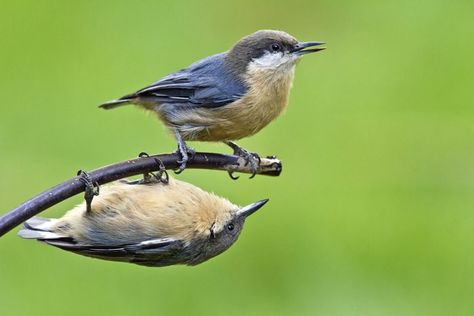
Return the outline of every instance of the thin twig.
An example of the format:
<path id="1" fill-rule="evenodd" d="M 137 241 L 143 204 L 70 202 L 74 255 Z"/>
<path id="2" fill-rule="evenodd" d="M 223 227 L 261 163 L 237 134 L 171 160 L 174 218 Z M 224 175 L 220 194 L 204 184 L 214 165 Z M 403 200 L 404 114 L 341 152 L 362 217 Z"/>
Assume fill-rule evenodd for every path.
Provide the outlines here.
<path id="1" fill-rule="evenodd" d="M 30 199 L 4 215 L 0 219 L 0 237 L 18 225 L 48 208 L 58 203 L 84 191 L 84 185 L 79 176 L 77 176 L 58 185 Z M 127 177 L 159 170 L 160 166 L 157 163 L 157 159 L 162 162 L 166 169 L 176 169 L 178 166 L 177 161 L 181 157 L 175 154 L 162 154 L 138 158 L 111 165 L 89 172 L 90 177 L 92 182 L 103 184 Z M 221 170 L 245 173 L 252 173 L 249 164 L 246 164 L 245 160 L 238 156 L 209 153 L 197 153 L 187 162 L 187 169 L 208 169 Z M 281 162 L 272 156 L 267 158 L 261 158 L 257 173 L 262 175 L 277 176 L 281 173 L 282 167 Z"/>

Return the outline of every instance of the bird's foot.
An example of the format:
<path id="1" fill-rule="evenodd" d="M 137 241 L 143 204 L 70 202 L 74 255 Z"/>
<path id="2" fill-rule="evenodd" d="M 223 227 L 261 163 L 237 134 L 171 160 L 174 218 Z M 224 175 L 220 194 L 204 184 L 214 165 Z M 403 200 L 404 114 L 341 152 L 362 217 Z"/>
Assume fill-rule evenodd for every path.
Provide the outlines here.
<path id="1" fill-rule="evenodd" d="M 241 157 L 245 160 L 245 166 L 249 165 L 252 172 L 250 179 L 254 178 L 257 173 L 258 168 L 261 162 L 261 160 L 260 156 L 256 153 L 249 152 L 249 151 L 239 146 L 235 143 L 231 141 L 226 141 L 225 144 L 232 148 L 234 152 L 233 153 L 238 156 Z M 238 179 L 239 177 L 233 175 L 233 171 L 228 171 L 230 177 L 234 180 Z"/>
<path id="2" fill-rule="evenodd" d="M 177 152 L 181 157 L 182 158 L 176 162 L 179 164 L 177 171 L 176 169 L 175 171 L 176 174 L 180 174 L 186 168 L 187 164 L 188 161 L 193 158 L 196 153 L 195 150 L 189 147 L 183 142 L 182 143 L 178 143 L 178 148 Z"/>
<path id="3" fill-rule="evenodd" d="M 144 173 L 143 175 L 143 179 L 138 181 L 137 183 L 140 184 L 146 184 L 150 183 L 159 182 L 164 184 L 168 184 L 169 182 L 169 176 L 164 165 L 162 161 L 157 158 L 154 158 L 154 159 L 156 163 L 159 167 L 158 171 L 156 173 L 150 172 Z M 145 152 L 141 152 L 138 156 L 141 158 L 146 158 L 151 157 Z"/>
<path id="4" fill-rule="evenodd" d="M 99 195 L 100 189 L 98 182 L 93 182 L 89 174 L 83 170 L 79 170 L 77 173 L 78 177 L 79 175 L 79 180 L 83 183 L 85 187 L 85 191 L 84 198 L 86 202 L 86 211 L 87 213 L 91 212 L 91 204 L 94 197 Z"/>
<path id="5" fill-rule="evenodd" d="M 196 152 L 191 148 L 188 147 L 182 137 L 179 131 L 176 128 L 175 133 L 176 140 L 178 145 L 177 154 L 181 156 L 181 159 L 176 161 L 179 165 L 176 171 L 175 172 L 176 174 L 180 174 L 186 167 L 188 161 L 193 158 Z"/>

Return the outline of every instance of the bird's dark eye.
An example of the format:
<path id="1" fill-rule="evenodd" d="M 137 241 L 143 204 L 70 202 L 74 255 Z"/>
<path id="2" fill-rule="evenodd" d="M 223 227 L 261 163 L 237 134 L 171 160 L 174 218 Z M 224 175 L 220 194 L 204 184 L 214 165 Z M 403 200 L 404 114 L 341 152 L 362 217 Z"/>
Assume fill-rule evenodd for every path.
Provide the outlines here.
<path id="1" fill-rule="evenodd" d="M 227 227 L 228 230 L 231 231 L 234 229 L 234 224 L 228 224 Z"/>
<path id="2" fill-rule="evenodd" d="M 273 43 L 271 46 L 272 50 L 275 51 L 279 51 L 280 49 L 280 45 L 277 43 Z"/>

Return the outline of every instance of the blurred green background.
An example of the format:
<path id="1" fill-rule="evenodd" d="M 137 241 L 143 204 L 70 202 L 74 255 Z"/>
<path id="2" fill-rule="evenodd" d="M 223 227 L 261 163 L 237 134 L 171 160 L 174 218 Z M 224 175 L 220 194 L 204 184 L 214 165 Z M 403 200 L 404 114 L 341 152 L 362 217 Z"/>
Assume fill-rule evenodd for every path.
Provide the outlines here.
<path id="1" fill-rule="evenodd" d="M 178 177 L 244 205 L 267 196 L 272 201 L 248 222 L 240 240 L 226 253 L 196 267 L 150 268 L 90 259 L 15 237 L 16 229 L 0 239 L 0 315 L 352 315 L 474 315 L 474 40 L 474 1 L 240 1 L 232 3 L 221 1 L 2 1 L 0 13 L 0 99 L 0 213 L 5 212 L 38 193 L 73 176 L 78 169 L 88 170 L 136 156 L 140 152 L 168 152 L 175 149 L 175 142 L 153 116 L 131 107 L 105 112 L 95 105 L 138 89 L 202 57 L 226 50 L 239 38 L 261 28 L 283 29 L 301 40 L 326 40 L 328 50 L 305 58 L 300 62 L 287 113 L 255 136 L 239 143 L 264 155 L 275 154 L 285 162 L 282 177 L 230 180 L 224 172 L 188 170 Z M 41 214 L 45 216 L 59 216 L 82 199 L 78 196 Z M 195 149 L 228 152 L 226 146 L 191 142 Z"/>

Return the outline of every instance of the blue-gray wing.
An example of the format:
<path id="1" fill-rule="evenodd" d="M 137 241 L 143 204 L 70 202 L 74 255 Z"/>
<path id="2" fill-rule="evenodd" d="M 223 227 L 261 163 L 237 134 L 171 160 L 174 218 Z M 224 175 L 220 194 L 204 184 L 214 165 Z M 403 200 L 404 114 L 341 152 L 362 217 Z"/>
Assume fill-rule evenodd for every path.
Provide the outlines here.
<path id="1" fill-rule="evenodd" d="M 110 246 L 102 246 L 86 245 L 75 242 L 72 238 L 62 238 L 60 239 L 41 239 L 41 241 L 56 247 L 82 255 L 106 260 L 128 262 L 149 266 L 165 266 L 180 263 L 180 258 L 176 255 L 184 251 L 184 242 L 170 238 L 161 238 L 148 240 L 134 244 Z"/>
<path id="2" fill-rule="evenodd" d="M 151 100 L 157 103 L 180 104 L 189 106 L 208 107 L 219 107 L 235 101 L 242 97 L 246 93 L 247 88 L 244 82 L 231 74 L 226 68 L 224 64 L 224 58 L 226 53 L 221 53 L 201 60 L 184 69 L 169 75 L 140 90 L 133 94 L 123 97 L 122 100 L 132 98 L 145 98 L 148 102 Z"/>

